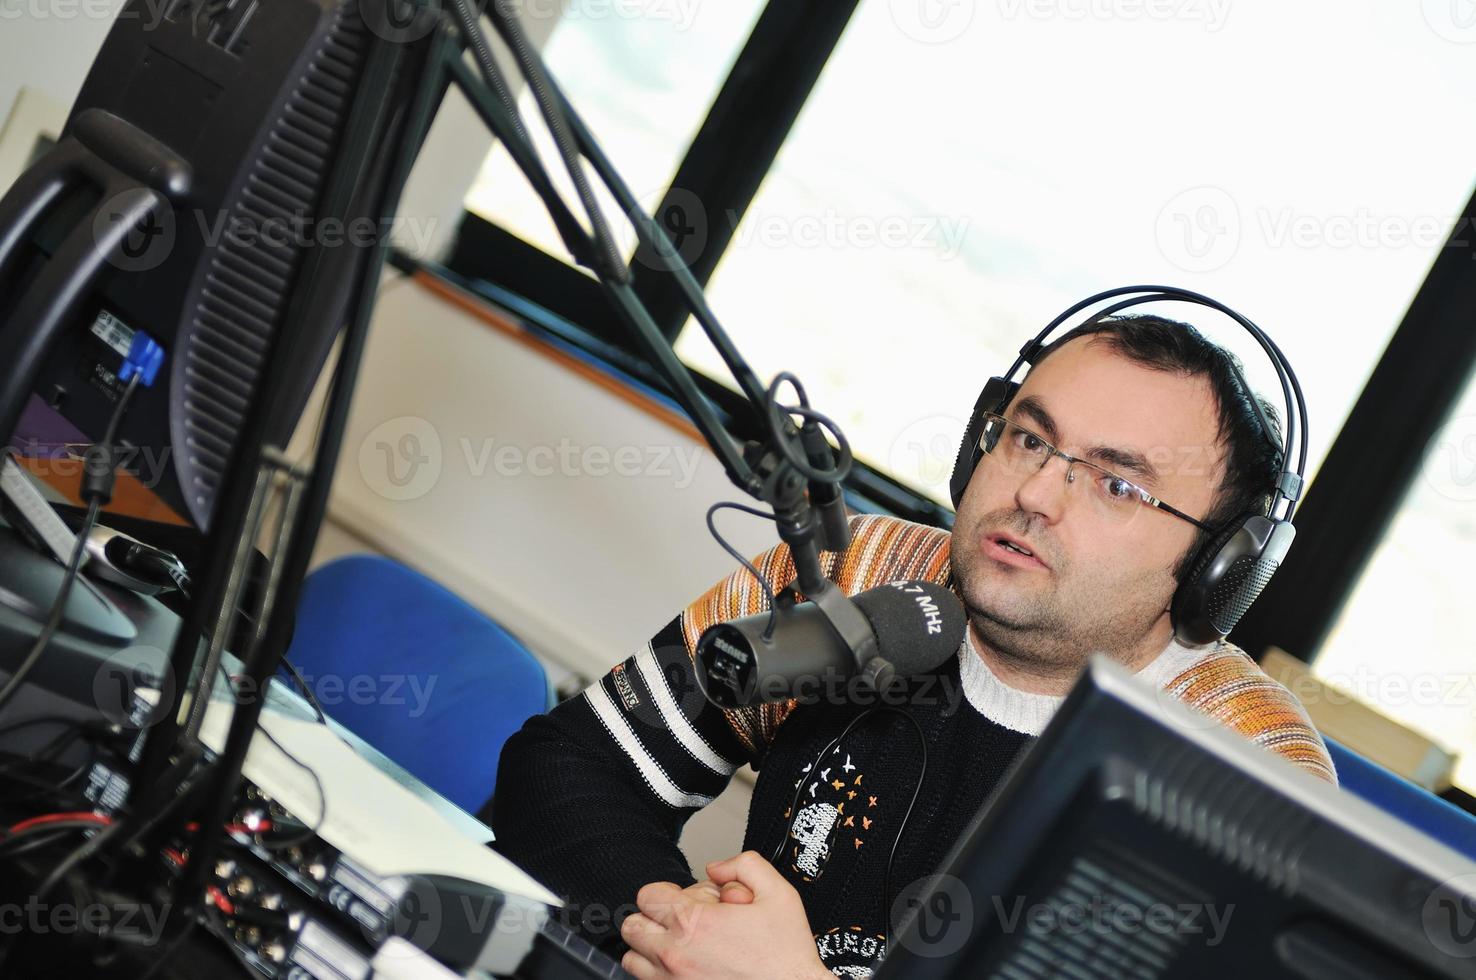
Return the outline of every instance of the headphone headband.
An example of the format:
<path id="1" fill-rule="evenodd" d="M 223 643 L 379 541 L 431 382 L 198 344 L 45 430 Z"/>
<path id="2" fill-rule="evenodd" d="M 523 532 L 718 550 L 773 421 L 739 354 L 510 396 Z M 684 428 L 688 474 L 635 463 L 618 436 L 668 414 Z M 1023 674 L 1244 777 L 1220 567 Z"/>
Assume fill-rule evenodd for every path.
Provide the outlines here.
<path id="1" fill-rule="evenodd" d="M 1047 339 L 1073 315 L 1109 299 L 1131 296 L 1084 320 L 1081 326 L 1100 321 L 1127 309 L 1154 302 L 1169 301 L 1185 302 L 1213 309 L 1232 319 L 1255 338 L 1275 369 L 1281 386 L 1287 421 L 1282 443 L 1282 472 L 1274 487 L 1268 514 L 1274 516 L 1278 504 L 1285 500 L 1287 508 L 1282 520 L 1291 520 L 1303 486 L 1307 455 L 1307 415 L 1302 390 L 1293 370 L 1278 346 L 1252 321 L 1224 304 L 1205 295 L 1177 287 L 1153 285 L 1123 286 L 1097 293 L 1075 304 L 1060 314 L 1022 347 L 1015 361 L 1002 378 L 1008 384 L 1023 365 L 1033 364 L 1045 348 Z M 1250 385 L 1231 361 L 1230 366 L 1244 390 L 1269 441 L 1276 444 L 1274 431 Z M 1293 465 L 1294 439 L 1297 452 Z"/>

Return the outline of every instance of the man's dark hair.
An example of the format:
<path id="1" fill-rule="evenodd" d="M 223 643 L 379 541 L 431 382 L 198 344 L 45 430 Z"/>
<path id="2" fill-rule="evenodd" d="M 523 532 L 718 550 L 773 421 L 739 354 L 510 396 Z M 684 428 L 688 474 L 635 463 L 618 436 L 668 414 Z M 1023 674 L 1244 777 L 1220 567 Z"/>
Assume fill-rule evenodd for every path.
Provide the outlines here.
<path id="1" fill-rule="evenodd" d="M 1207 339 L 1192 325 L 1150 314 L 1131 314 L 1093 321 L 1076 328 L 1050 343 L 1035 361 L 1038 366 L 1052 351 L 1078 337 L 1092 336 L 1129 359 L 1148 368 L 1189 376 L 1207 378 L 1215 397 L 1219 418 L 1218 442 L 1228 447 L 1225 476 L 1203 521 L 1217 532 L 1232 519 L 1249 512 L 1265 513 L 1282 468 L 1281 429 L 1275 407 L 1248 389 L 1237 356 Z M 1174 568 L 1174 576 L 1181 582 L 1191 560 L 1209 534 L 1201 531 Z M 1268 441 L 1252 399 L 1256 399 L 1277 438 L 1275 449 Z"/>

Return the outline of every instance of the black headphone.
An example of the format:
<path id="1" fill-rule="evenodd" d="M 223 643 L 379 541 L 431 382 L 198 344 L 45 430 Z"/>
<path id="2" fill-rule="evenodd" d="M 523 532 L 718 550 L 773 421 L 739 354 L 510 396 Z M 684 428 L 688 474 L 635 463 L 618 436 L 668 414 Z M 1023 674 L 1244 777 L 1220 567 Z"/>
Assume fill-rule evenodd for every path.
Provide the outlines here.
<path id="1" fill-rule="evenodd" d="M 1085 327 L 1129 308 L 1157 301 L 1180 301 L 1212 308 L 1237 322 L 1256 339 L 1276 368 L 1289 418 L 1283 442 L 1279 441 L 1257 398 L 1232 360 L 1228 365 L 1259 417 L 1264 434 L 1281 454 L 1282 472 L 1275 485 L 1265 514 L 1243 513 L 1209 535 L 1196 554 L 1174 596 L 1170 611 L 1178 638 L 1186 644 L 1198 645 L 1223 639 L 1231 631 L 1271 579 L 1287 553 L 1295 534 L 1291 519 L 1302 488 L 1307 456 L 1307 413 L 1300 384 L 1280 349 L 1252 321 L 1210 297 L 1179 288 L 1162 286 L 1126 286 L 1098 293 L 1068 308 L 1021 348 L 1019 355 L 1005 376 L 991 378 L 978 398 L 961 445 L 949 485 L 956 508 L 984 452 L 981 444 L 987 413 L 1003 414 L 1021 384 L 1011 380 L 1024 364 L 1033 364 L 1044 349 L 1046 339 L 1065 321 L 1085 309 L 1108 300 L 1128 296 L 1082 322 Z M 1294 433 L 1298 448 L 1295 468 L 1291 467 Z M 1277 509 L 1284 503 L 1286 511 L 1278 518 Z"/>

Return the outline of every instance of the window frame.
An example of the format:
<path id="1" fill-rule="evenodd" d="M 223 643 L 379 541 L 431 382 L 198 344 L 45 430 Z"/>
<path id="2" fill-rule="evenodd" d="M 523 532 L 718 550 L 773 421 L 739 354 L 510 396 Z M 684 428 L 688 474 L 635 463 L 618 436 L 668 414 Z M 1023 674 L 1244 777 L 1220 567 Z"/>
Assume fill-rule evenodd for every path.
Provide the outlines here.
<path id="1" fill-rule="evenodd" d="M 1469 312 L 1476 308 L 1476 237 L 1464 233 L 1476 217 L 1476 196 L 1473 192 L 1335 438 L 1295 516 L 1296 538 L 1283 566 L 1237 627 L 1233 639 L 1257 658 L 1272 644 L 1309 663 L 1315 658 L 1423 466 L 1430 441 L 1443 426 L 1476 371 L 1476 327 Z"/>

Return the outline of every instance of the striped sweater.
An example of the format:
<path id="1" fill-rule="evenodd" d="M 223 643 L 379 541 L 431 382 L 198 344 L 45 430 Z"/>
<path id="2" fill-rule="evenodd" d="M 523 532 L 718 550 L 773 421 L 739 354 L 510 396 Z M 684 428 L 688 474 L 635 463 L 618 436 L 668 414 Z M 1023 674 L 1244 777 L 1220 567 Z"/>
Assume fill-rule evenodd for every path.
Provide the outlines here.
<path id="1" fill-rule="evenodd" d="M 710 625 L 767 609 L 766 591 L 741 569 L 701 595 L 636 652 L 575 698 L 528 722 L 504 747 L 495 796 L 482 815 L 495 829 L 498 849 L 568 898 L 570 922 L 615 954 L 621 950 L 617 927 L 641 886 L 651 881 L 693 882 L 677 841 L 686 819 L 721 792 L 737 767 L 747 763 L 759 771 L 743 847 L 778 856 L 775 864 L 800 891 L 822 961 L 839 976 L 867 976 L 886 949 L 890 907 L 907 885 L 932 873 L 1019 752 L 1046 723 L 1061 699 L 1022 693 L 999 682 L 967 639 L 957 656 L 914 682 L 907 706 L 927 740 L 928 764 L 921 780 L 916 734 L 906 719 L 884 713 L 867 720 L 817 765 L 814 758 L 859 713 L 854 706 L 787 703 L 723 711 L 706 702 L 696 684 L 692 657 L 698 637 Z M 1173 643 L 1139 676 L 1323 780 L 1336 781 L 1331 759 L 1299 702 L 1229 642 L 1196 649 Z M 949 532 L 888 517 L 865 515 L 852 517 L 853 542 L 844 553 L 822 553 L 823 571 L 848 595 L 903 578 L 950 584 Z M 754 562 L 777 590 L 797 575 L 788 548 L 780 544 Z M 890 892 L 883 874 L 895 842 Z"/>

